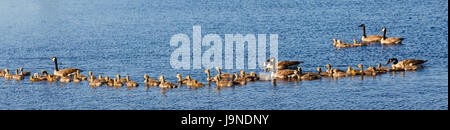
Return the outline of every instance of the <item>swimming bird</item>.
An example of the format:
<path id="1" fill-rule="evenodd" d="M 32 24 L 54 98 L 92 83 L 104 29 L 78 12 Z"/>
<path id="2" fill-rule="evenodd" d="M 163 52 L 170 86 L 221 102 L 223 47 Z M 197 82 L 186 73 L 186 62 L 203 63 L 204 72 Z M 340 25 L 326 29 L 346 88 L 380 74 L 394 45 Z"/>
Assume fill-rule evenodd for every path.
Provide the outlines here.
<path id="1" fill-rule="evenodd" d="M 195 87 L 204 87 L 204 84 L 200 82 L 199 82 L 196 80 L 191 81 L 193 82 L 192 86 Z"/>
<path id="2" fill-rule="evenodd" d="M 88 82 L 93 82 L 96 78 L 90 70 L 88 74 L 89 74 L 89 77 Z"/>
<path id="3" fill-rule="evenodd" d="M 287 79 L 290 77 L 288 76 L 294 74 L 296 70 L 286 69 L 282 70 L 278 70 L 275 75 L 275 78 L 283 79 Z"/>
<path id="4" fill-rule="evenodd" d="M 60 78 L 60 82 L 65 83 L 71 82 L 71 78 L 68 76 L 61 76 Z"/>
<path id="5" fill-rule="evenodd" d="M 135 81 L 131 81 L 129 78 L 129 76 L 126 76 L 126 81 L 127 79 L 126 86 L 129 87 L 137 87 L 140 85 Z"/>
<path id="6" fill-rule="evenodd" d="M 277 70 L 290 69 L 296 68 L 299 64 L 303 63 L 303 61 L 278 61 L 280 62 L 276 62 L 275 66 Z M 269 71 L 274 69 L 274 64 L 276 59 L 273 57 L 270 58 L 263 63 L 263 68 L 265 68 L 264 71 Z"/>
<path id="7" fill-rule="evenodd" d="M 7 79 L 12 79 L 14 75 L 9 73 L 9 70 L 7 68 L 3 71 L 5 72 L 4 77 Z"/>
<path id="8" fill-rule="evenodd" d="M 233 84 L 246 85 L 247 81 L 247 78 L 240 76 L 236 73 L 235 74 L 232 79 Z"/>
<path id="9" fill-rule="evenodd" d="M 74 68 L 68 68 L 60 70 L 59 70 L 58 66 L 57 59 L 56 57 L 52 57 L 51 60 L 54 61 L 55 66 L 54 75 L 59 76 L 64 76 L 71 75 L 75 73 L 76 73 L 77 70 L 81 71 L 80 69 Z"/>
<path id="10" fill-rule="evenodd" d="M 209 69 L 205 69 L 205 71 L 204 71 L 207 75 L 207 81 L 210 82 L 215 82 L 216 81 L 215 78 L 211 78 L 210 70 Z"/>
<path id="11" fill-rule="evenodd" d="M 335 47 L 339 49 L 341 48 L 345 48 L 356 47 L 355 45 L 348 43 L 342 42 L 341 40 L 337 40 L 337 43 Z"/>
<path id="12" fill-rule="evenodd" d="M 332 39 L 333 43 L 333 46 L 336 46 L 337 44 L 337 39 L 335 38 Z"/>
<path id="13" fill-rule="evenodd" d="M 233 75 L 233 74 L 226 73 L 222 73 L 220 67 L 216 67 L 216 69 L 218 73 L 216 77 L 219 76 L 221 77 L 219 78 L 223 78 L 232 79 Z"/>
<path id="14" fill-rule="evenodd" d="M 346 77 L 347 75 L 347 73 L 340 71 L 337 70 L 339 69 L 332 69 L 332 76 L 336 78 L 337 77 Z"/>
<path id="15" fill-rule="evenodd" d="M 72 78 L 72 81 L 76 83 L 81 82 L 82 81 L 81 77 L 80 79 L 77 72 Z"/>
<path id="16" fill-rule="evenodd" d="M 317 69 L 318 73 L 317 74 L 324 77 L 330 77 L 331 76 L 330 73 L 326 72 L 322 72 L 322 71 L 321 67 L 318 67 Z"/>
<path id="17" fill-rule="evenodd" d="M 80 70 L 77 70 L 76 73 L 77 76 L 76 77 L 82 80 L 87 80 L 87 77 L 84 75 L 80 74 Z M 92 72 L 91 73 L 92 75 Z"/>
<path id="18" fill-rule="evenodd" d="M 118 81 L 122 82 L 126 82 L 127 81 L 126 78 L 120 78 L 122 77 L 118 74 L 117 73 L 116 77 L 118 80 Z"/>
<path id="19" fill-rule="evenodd" d="M 380 35 L 371 35 L 367 36 L 366 33 L 366 28 L 364 24 L 362 24 L 358 27 L 361 27 L 363 30 L 363 35 L 361 39 L 363 42 L 380 42 L 382 37 L 384 36 Z"/>
<path id="20" fill-rule="evenodd" d="M 154 86 L 154 87 L 158 86 L 160 82 L 159 81 L 149 77 L 146 73 L 144 76 L 145 81 L 144 79 L 144 84 L 145 82 L 146 86 Z"/>
<path id="21" fill-rule="evenodd" d="M 159 87 L 162 88 L 175 88 L 178 86 L 176 85 L 175 84 L 171 82 L 165 81 L 164 76 L 160 76 L 159 78 L 160 82 Z"/>
<path id="22" fill-rule="evenodd" d="M 37 82 L 42 80 L 39 79 L 35 77 L 38 77 L 38 73 L 36 73 L 35 72 L 34 77 L 30 75 L 30 82 Z"/>
<path id="23" fill-rule="evenodd" d="M 122 87 L 123 85 L 124 84 L 117 79 L 114 79 L 114 83 L 113 86 L 116 87 Z"/>
<path id="24" fill-rule="evenodd" d="M 350 68 L 352 67 L 350 66 L 348 66 L 347 72 L 346 72 L 348 76 L 352 76 L 359 75 L 362 73 L 358 70 Z"/>
<path id="25" fill-rule="evenodd" d="M 353 43 L 354 41 L 353 45 L 356 46 L 367 46 L 369 44 L 365 43 L 358 43 L 356 39 L 353 39 Z"/>
<path id="26" fill-rule="evenodd" d="M 330 64 L 326 64 L 327 70 L 326 72 L 328 73 L 332 73 L 333 68 L 332 67 Z M 338 72 L 345 72 L 345 71 L 338 69 L 335 70 Z"/>
<path id="27" fill-rule="evenodd" d="M 410 59 L 406 59 L 399 62 L 397 58 L 392 58 L 388 60 L 386 64 L 387 65 L 391 63 L 392 63 L 392 69 L 395 70 L 414 70 L 422 68 L 422 64 L 428 61 L 426 60 Z"/>
<path id="28" fill-rule="evenodd" d="M 108 76 L 105 76 L 106 85 L 110 87 L 113 86 L 114 86 L 114 80 L 109 78 Z"/>
<path id="29" fill-rule="evenodd" d="M 379 63 L 378 62 L 376 70 L 379 71 L 384 71 L 388 72 L 392 70 L 387 67 L 382 67 L 382 65 L 383 64 Z"/>
<path id="30" fill-rule="evenodd" d="M 176 76 L 178 79 L 177 83 L 180 84 L 187 84 L 189 81 L 189 79 L 185 78 L 184 80 L 181 75 L 181 74 L 177 74 L 177 76 Z M 190 77 L 190 76 L 189 75 L 189 77 Z"/>
<path id="31" fill-rule="evenodd" d="M 360 71 L 361 75 L 374 76 L 378 75 L 377 74 L 376 72 L 369 70 L 364 70 L 364 66 L 362 64 L 358 64 L 358 66 L 361 70 Z"/>
<path id="32" fill-rule="evenodd" d="M 47 78 L 46 78 L 48 82 L 54 82 L 58 81 L 58 77 L 57 76 L 53 76 L 49 74 L 47 74 Z"/>
<path id="33" fill-rule="evenodd" d="M 217 80 L 215 83 L 217 88 L 218 86 L 219 88 L 222 87 L 229 87 L 233 86 L 234 82 L 233 84 L 233 81 L 226 79 L 220 79 L 222 80 Z"/>
<path id="34" fill-rule="evenodd" d="M 382 28 L 383 33 L 383 37 L 382 37 L 380 42 L 382 43 L 380 44 L 401 44 L 401 42 L 405 39 L 403 38 L 387 37 L 386 36 L 386 32 L 387 32 L 385 27 Z"/>
<path id="35" fill-rule="evenodd" d="M 29 71 L 25 72 L 23 71 L 23 67 L 20 67 L 19 71 L 20 69 L 20 75 L 25 76 L 30 76 L 31 72 Z"/>
<path id="36" fill-rule="evenodd" d="M 18 69 L 15 69 L 15 74 L 16 72 L 15 76 L 14 74 L 12 78 L 16 80 L 23 80 L 23 75 L 22 75 L 18 73 Z"/>

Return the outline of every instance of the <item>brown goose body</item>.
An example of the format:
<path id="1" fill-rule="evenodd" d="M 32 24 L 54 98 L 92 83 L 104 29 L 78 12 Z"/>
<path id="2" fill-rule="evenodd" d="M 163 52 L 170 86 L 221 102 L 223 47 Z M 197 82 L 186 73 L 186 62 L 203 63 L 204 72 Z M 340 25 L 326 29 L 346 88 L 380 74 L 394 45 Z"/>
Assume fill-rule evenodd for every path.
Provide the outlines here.
<path id="1" fill-rule="evenodd" d="M 82 72 L 80 71 L 82 70 L 75 68 L 71 68 L 61 69 L 61 71 L 58 67 L 57 59 L 56 57 L 52 57 L 51 60 L 53 60 L 55 65 L 54 75 L 59 76 L 59 77 L 66 76 L 74 74 L 78 71 Z"/>
<path id="2" fill-rule="evenodd" d="M 390 58 L 386 64 L 394 63 L 392 65 L 392 69 L 399 69 L 410 70 L 414 70 L 422 68 L 422 64 L 423 64 L 428 61 L 426 60 L 410 59 L 406 59 L 399 62 L 398 63 L 398 59 L 394 58 L 391 59 Z"/>
<path id="3" fill-rule="evenodd" d="M 382 45 L 383 44 L 401 44 L 404 39 L 404 38 L 387 37 L 386 36 L 386 28 L 384 27 L 382 28 L 383 34 L 383 36 L 380 41 Z"/>
<path id="4" fill-rule="evenodd" d="M 382 37 L 384 36 L 380 35 L 366 35 L 366 28 L 364 24 L 362 24 L 358 27 L 361 27 L 363 30 L 363 35 L 361 39 L 363 42 L 369 42 L 371 43 L 376 42 L 380 42 Z"/>

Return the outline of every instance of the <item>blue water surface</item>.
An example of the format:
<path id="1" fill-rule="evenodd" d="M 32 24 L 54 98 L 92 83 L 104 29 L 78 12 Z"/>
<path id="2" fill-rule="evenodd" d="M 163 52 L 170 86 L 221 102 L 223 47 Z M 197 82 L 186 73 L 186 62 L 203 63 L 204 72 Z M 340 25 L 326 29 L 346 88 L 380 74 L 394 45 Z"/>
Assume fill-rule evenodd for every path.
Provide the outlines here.
<path id="1" fill-rule="evenodd" d="M 448 109 L 448 0 L 407 0 L 391 1 L 369 0 L 341 0 L 337 1 L 327 0 L 273 0 L 268 1 L 250 0 L 221 0 L 217 1 L 201 0 L 161 0 L 157 1 L 137 0 L 0 0 L 0 68 L 7 68 L 13 70 L 22 66 L 27 71 L 38 72 L 45 70 L 52 72 L 54 67 L 50 57 L 58 57 L 60 68 L 76 67 L 82 69 L 85 76 L 89 71 L 111 77 L 116 74 L 129 75 L 131 79 L 141 83 L 140 87 L 133 89 L 122 88 L 116 89 L 107 87 L 91 88 L 87 82 L 62 84 L 42 82 L 30 83 L 28 77 L 21 81 L 0 79 L 0 109 L 58 109 L 147 109 L 156 110 L 163 109 L 202 110 L 243 109 L 257 110 L 350 109 L 377 110 L 392 109 L 411 110 Z M 172 36 L 179 33 L 186 34 L 192 39 L 192 27 L 196 25 L 202 27 L 202 35 L 217 34 L 223 38 L 225 34 L 278 34 L 278 56 L 280 60 L 303 60 L 303 71 L 314 71 L 316 67 L 324 67 L 328 62 L 334 67 L 344 69 L 348 66 L 356 67 L 358 63 L 373 67 L 378 63 L 384 63 L 390 58 L 406 59 L 411 58 L 428 60 L 424 69 L 413 72 L 388 73 L 374 77 L 352 77 L 295 82 L 278 82 L 275 87 L 269 82 L 253 82 L 246 85 L 220 89 L 213 86 L 195 89 L 184 87 L 167 90 L 156 88 L 146 88 L 142 85 L 144 73 L 154 78 L 164 74 L 168 81 L 176 81 L 176 74 L 188 75 L 206 84 L 206 76 L 202 69 L 177 70 L 172 68 L 169 62 L 171 53 L 177 48 L 168 45 Z M 363 34 L 359 24 L 366 24 L 368 34 L 382 34 L 380 28 L 384 26 L 388 28 L 388 36 L 405 38 L 403 45 L 389 46 L 374 45 L 339 50 L 332 47 L 332 38 L 337 38 L 349 43 L 354 38 L 360 39 Z M 223 72 L 239 72 L 237 68 Z M 253 69 L 246 71 L 261 71 Z"/>

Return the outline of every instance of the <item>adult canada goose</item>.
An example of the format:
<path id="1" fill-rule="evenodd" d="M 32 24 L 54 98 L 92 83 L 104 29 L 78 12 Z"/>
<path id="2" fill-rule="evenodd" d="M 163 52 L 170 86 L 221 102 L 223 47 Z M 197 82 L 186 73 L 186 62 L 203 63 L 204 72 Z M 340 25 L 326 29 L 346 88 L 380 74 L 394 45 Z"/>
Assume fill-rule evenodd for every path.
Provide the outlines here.
<path id="1" fill-rule="evenodd" d="M 164 76 L 160 76 L 159 78 L 160 82 L 159 87 L 162 88 L 175 88 L 178 86 L 176 85 L 175 84 L 171 82 L 165 81 Z"/>
<path id="2" fill-rule="evenodd" d="M 135 81 L 130 81 L 129 76 L 126 76 L 126 81 L 127 79 L 126 86 L 129 87 L 137 87 L 140 85 Z"/>
<path id="3" fill-rule="evenodd" d="M 31 72 L 30 71 L 24 72 L 23 71 L 23 67 L 20 67 L 19 71 L 20 69 L 20 75 L 25 76 L 30 76 Z"/>
<path id="4" fill-rule="evenodd" d="M 377 74 L 376 72 L 369 70 L 364 70 L 364 66 L 362 64 L 358 64 L 358 66 L 361 70 L 360 71 L 361 75 L 374 76 L 378 75 Z"/>
<path id="5" fill-rule="evenodd" d="M 382 37 L 380 42 L 382 43 L 380 44 L 401 44 L 401 42 L 405 39 L 403 38 L 387 37 L 386 36 L 386 32 L 387 32 L 385 27 L 382 28 L 383 33 L 383 37 Z"/>
<path id="6" fill-rule="evenodd" d="M 154 87 L 158 86 L 160 82 L 159 81 L 149 77 L 146 73 L 144 76 L 145 81 L 144 79 L 144 84 L 145 82 L 146 86 L 154 86 Z"/>
<path id="7" fill-rule="evenodd" d="M 296 70 L 286 69 L 282 70 L 278 70 L 275 75 L 275 78 L 283 79 L 287 79 L 290 77 L 288 76 L 294 74 Z"/>
<path id="8" fill-rule="evenodd" d="M 382 37 L 384 36 L 380 35 L 371 35 L 367 36 L 366 33 L 366 28 L 364 24 L 362 24 L 358 27 L 361 27 L 363 30 L 363 35 L 361 39 L 363 42 L 380 42 Z"/>
<path id="9" fill-rule="evenodd" d="M 395 70 L 415 70 L 421 68 L 423 63 L 427 62 L 427 60 L 410 59 L 406 59 L 399 62 L 397 58 L 390 58 L 386 64 L 387 65 L 391 63 L 392 63 L 392 69 Z"/>
<path id="10" fill-rule="evenodd" d="M 54 61 L 55 66 L 54 75 L 59 76 L 64 76 L 71 75 L 75 73 L 76 73 L 77 70 L 82 71 L 76 68 L 68 68 L 60 70 L 59 70 L 58 66 L 57 59 L 56 57 L 52 57 L 51 60 Z"/>
<path id="11" fill-rule="evenodd" d="M 369 44 L 365 43 L 358 43 L 356 39 L 353 39 L 353 43 L 354 41 L 353 45 L 356 46 L 367 46 Z"/>
<path id="12" fill-rule="evenodd" d="M 18 69 L 16 69 L 15 72 L 17 74 L 13 75 L 13 77 L 12 78 L 16 80 L 23 80 L 23 75 L 22 75 L 18 73 Z"/>
<path id="13" fill-rule="evenodd" d="M 301 61 L 280 61 L 275 64 L 277 69 L 277 70 L 290 69 L 296 68 L 299 64 L 304 63 Z M 267 60 L 263 64 L 264 71 L 273 70 L 274 65 L 275 61 L 275 58 L 272 57 Z"/>
<path id="14" fill-rule="evenodd" d="M 65 83 L 71 82 L 71 78 L 68 76 L 61 76 L 60 78 L 60 82 Z"/>

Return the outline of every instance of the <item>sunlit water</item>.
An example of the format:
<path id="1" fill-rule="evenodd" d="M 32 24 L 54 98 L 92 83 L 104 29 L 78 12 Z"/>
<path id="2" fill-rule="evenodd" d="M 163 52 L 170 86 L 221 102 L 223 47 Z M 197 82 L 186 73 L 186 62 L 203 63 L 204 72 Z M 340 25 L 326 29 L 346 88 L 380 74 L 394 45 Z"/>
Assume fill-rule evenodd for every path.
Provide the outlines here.
<path id="1" fill-rule="evenodd" d="M 331 1 L 240 1 L 236 0 L 216 1 L 190 1 L 168 0 L 157 1 L 75 0 L 69 1 L 47 0 L 26 1 L 18 0 L 0 0 L 0 68 L 14 69 L 23 66 L 26 71 L 39 72 L 44 69 L 52 73 L 53 63 L 49 58 L 55 56 L 59 58 L 60 68 L 74 67 L 82 69 L 85 76 L 89 71 L 111 77 L 116 74 L 127 75 L 141 83 L 140 87 L 129 90 L 125 87 L 117 89 L 107 87 L 91 88 L 87 82 L 62 84 L 42 82 L 30 83 L 28 78 L 22 81 L 0 79 L 0 109 L 231 109 L 394 109 L 448 109 L 448 1 L 444 0 L 383 2 L 378 0 L 362 1 L 351 0 Z M 164 74 L 168 81 L 176 81 L 175 74 L 189 75 L 205 83 L 205 73 L 201 70 L 178 70 L 172 69 L 169 62 L 171 53 L 177 48 L 168 46 L 171 36 L 180 33 L 187 34 L 192 40 L 192 28 L 195 24 L 201 26 L 203 35 L 213 33 L 218 34 L 223 38 L 225 34 L 279 34 L 279 60 L 302 60 L 304 71 L 314 71 L 316 67 L 329 63 L 344 70 L 347 66 L 355 67 L 359 63 L 369 66 L 374 66 L 378 63 L 385 63 L 387 59 L 395 57 L 399 59 L 414 58 L 428 60 L 424 69 L 414 72 L 390 73 L 374 77 L 349 77 L 336 80 L 324 78 L 316 81 L 286 82 L 277 82 L 275 87 L 269 82 L 252 82 L 247 85 L 218 89 L 213 84 L 209 87 L 195 89 L 184 87 L 162 91 L 158 88 L 146 88 L 142 85 L 144 73 L 154 78 Z M 394 46 L 374 45 L 363 47 L 337 50 L 331 46 L 331 38 L 338 38 L 350 43 L 353 38 L 360 39 L 362 30 L 357 25 L 366 24 L 368 34 L 381 34 L 380 27 L 387 26 L 389 36 L 406 38 L 402 45 Z M 226 72 L 236 72 L 240 70 L 222 70 Z"/>

